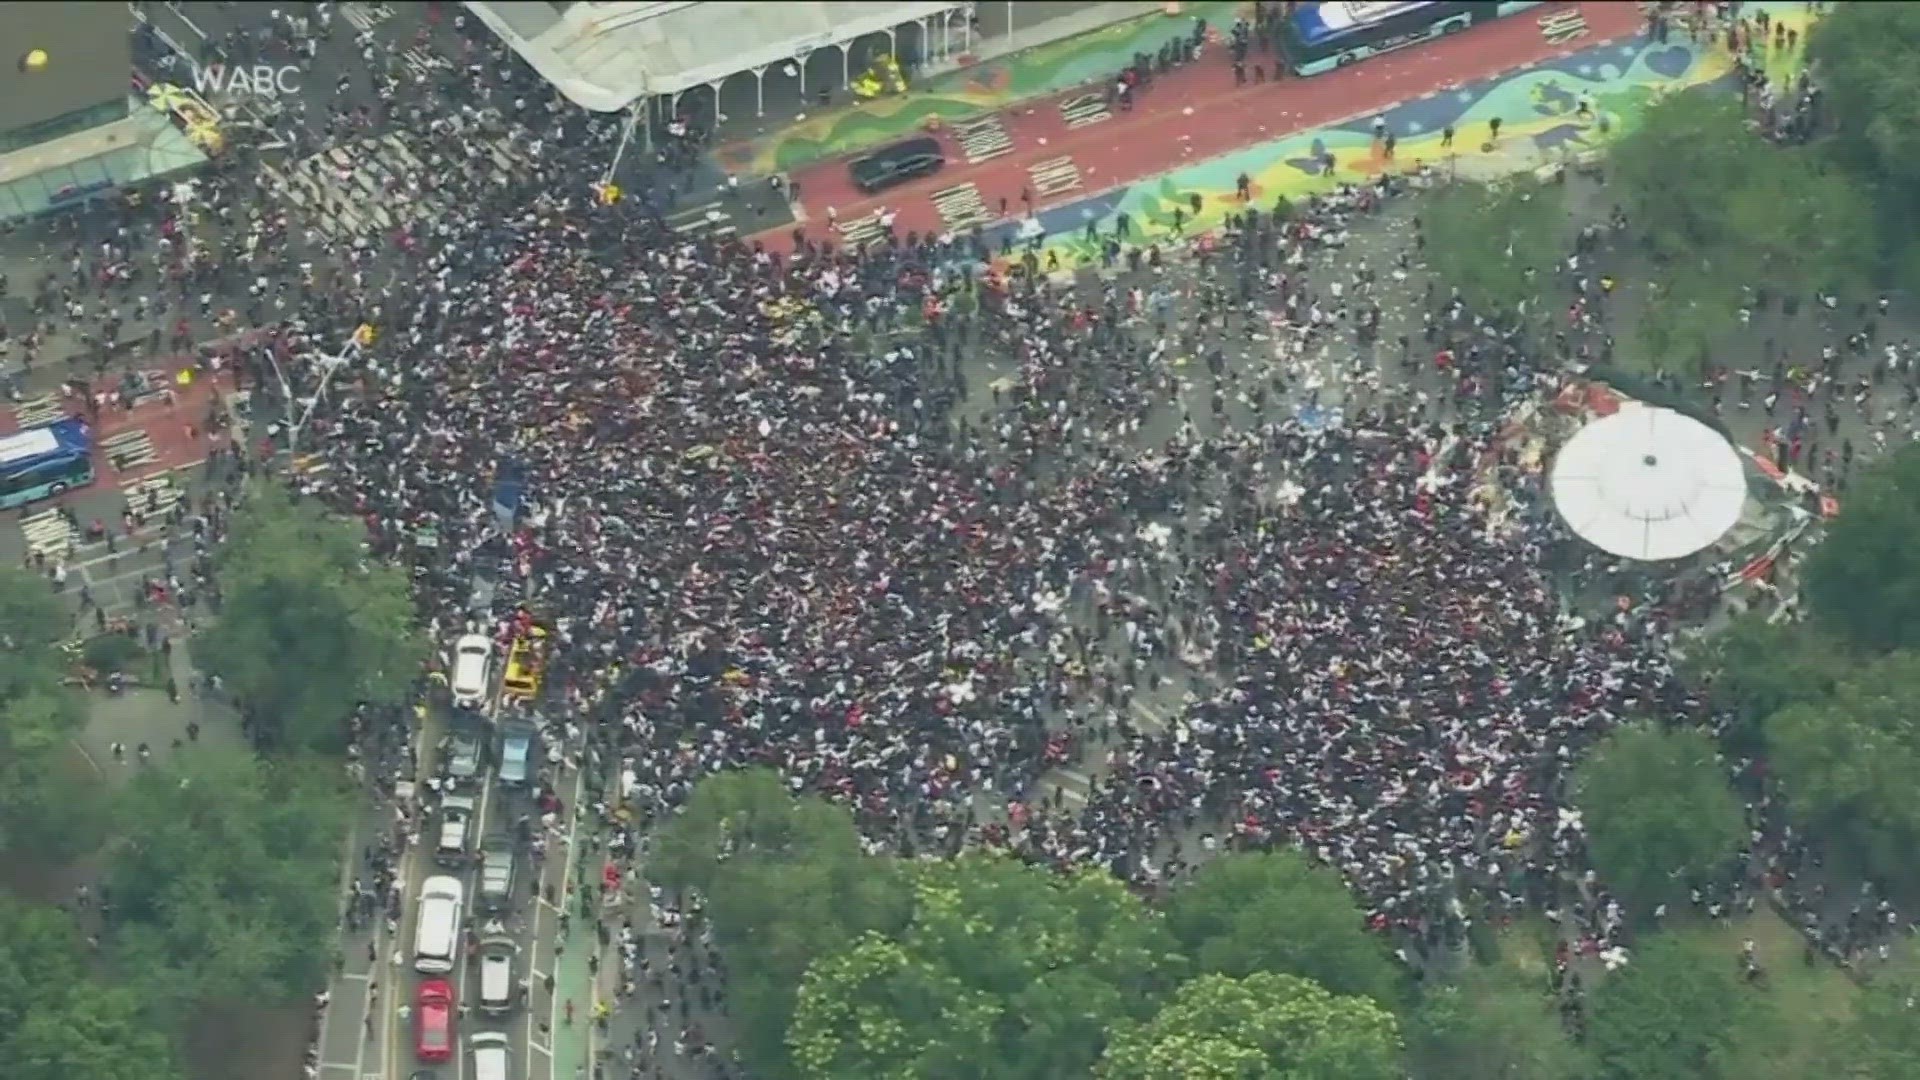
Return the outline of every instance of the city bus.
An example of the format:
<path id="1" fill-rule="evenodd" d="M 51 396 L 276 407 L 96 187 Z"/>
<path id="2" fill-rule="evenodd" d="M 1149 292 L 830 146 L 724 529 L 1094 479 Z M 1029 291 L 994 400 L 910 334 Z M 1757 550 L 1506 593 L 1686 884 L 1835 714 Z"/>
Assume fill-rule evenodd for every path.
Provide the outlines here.
<path id="1" fill-rule="evenodd" d="M 80 418 L 67 418 L 0 438 L 0 509 L 12 508 L 90 485 L 94 479 L 91 432 Z"/>
<path id="2" fill-rule="evenodd" d="M 1329 2 L 1302 4 L 1283 27 L 1282 45 L 1291 70 L 1300 75 L 1312 75 L 1540 6 L 1540 1 L 1509 0 L 1505 2 Z"/>

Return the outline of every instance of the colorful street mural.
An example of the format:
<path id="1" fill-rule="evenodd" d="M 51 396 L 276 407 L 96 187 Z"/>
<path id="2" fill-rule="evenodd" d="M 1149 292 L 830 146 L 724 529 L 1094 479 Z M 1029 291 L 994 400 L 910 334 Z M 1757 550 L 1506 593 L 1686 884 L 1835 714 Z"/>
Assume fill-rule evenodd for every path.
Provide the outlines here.
<path id="1" fill-rule="evenodd" d="M 719 148 L 714 155 L 726 172 L 756 175 L 789 170 L 924 131 L 929 116 L 950 123 L 996 110 L 1012 103 L 1057 93 L 1117 74 L 1138 53 L 1155 51 L 1170 38 L 1191 28 L 1193 18 L 1206 18 L 1213 27 L 1232 20 L 1239 5 L 1233 0 L 1211 0 L 1183 5 L 1178 20 L 1157 14 L 1129 20 L 1094 32 L 952 71 L 915 87 L 908 95 L 883 98 L 834 109 L 764 136 Z"/>
<path id="2" fill-rule="evenodd" d="M 1215 229 L 1244 205 L 1235 192 L 1242 174 L 1251 180 L 1251 204 L 1268 209 L 1281 195 L 1294 202 L 1388 168 L 1412 168 L 1423 162 L 1477 176 L 1513 172 L 1561 161 L 1635 129 L 1648 104 L 1660 94 L 1728 79 L 1734 64 L 1724 42 L 1694 42 L 1677 29 L 1663 45 L 1639 36 L 1399 105 L 1385 113 L 1390 129 L 1399 134 L 1395 160 L 1386 160 L 1371 133 L 1371 116 L 1259 145 L 1040 213 L 1044 251 L 1056 252 L 1065 267 L 1098 260 L 1099 242 L 1084 235 L 1090 222 L 1098 233 L 1112 235 L 1119 214 L 1128 214 L 1134 244 L 1174 238 L 1174 208 L 1189 210 L 1193 194 L 1202 196 L 1202 212 L 1185 216 L 1182 232 L 1188 237 Z M 1763 8 L 1797 32 L 1802 46 L 1811 17 L 1802 3 L 1746 4 L 1746 12 Z M 1799 70 L 1803 47 L 1771 50 L 1763 59 L 1771 76 L 1789 77 Z M 996 247 L 1021 224 L 1009 221 L 991 233 Z M 1489 147 L 1489 119 L 1502 121 L 1500 143 Z M 1441 148 L 1441 132 L 1450 125 L 1456 130 L 1453 149 Z M 1578 115 L 1582 94 L 1593 106 L 1588 116 Z M 1330 153 L 1337 165 L 1329 174 L 1323 163 Z"/>

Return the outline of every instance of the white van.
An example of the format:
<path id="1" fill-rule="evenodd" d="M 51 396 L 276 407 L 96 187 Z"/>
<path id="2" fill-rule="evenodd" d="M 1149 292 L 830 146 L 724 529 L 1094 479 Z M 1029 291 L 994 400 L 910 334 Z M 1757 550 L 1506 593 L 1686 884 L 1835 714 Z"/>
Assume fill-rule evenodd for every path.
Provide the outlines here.
<path id="1" fill-rule="evenodd" d="M 416 971 L 431 974 L 444 974 L 452 971 L 460 953 L 463 912 L 464 889 L 459 879 L 449 876 L 433 876 L 423 882 L 416 922 L 414 965 Z"/>
<path id="2" fill-rule="evenodd" d="M 453 705 L 465 708 L 479 708 L 487 698 L 490 682 L 490 663 L 492 652 L 492 643 L 485 635 L 467 633 L 456 640 L 450 684 Z"/>
<path id="3" fill-rule="evenodd" d="M 475 1080 L 509 1080 L 509 1038 L 506 1033 L 494 1031 L 485 1031 L 472 1034 L 468 1039 L 473 1068 L 470 1075 Z"/>

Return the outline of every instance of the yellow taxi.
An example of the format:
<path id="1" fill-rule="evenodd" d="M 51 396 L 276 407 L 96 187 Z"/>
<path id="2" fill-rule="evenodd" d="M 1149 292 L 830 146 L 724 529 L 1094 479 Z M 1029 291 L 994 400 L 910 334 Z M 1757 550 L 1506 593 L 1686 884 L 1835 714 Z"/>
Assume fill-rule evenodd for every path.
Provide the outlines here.
<path id="1" fill-rule="evenodd" d="M 537 696 L 540 686 L 545 654 L 547 632 L 541 627 L 533 626 L 515 640 L 509 648 L 502 680 L 502 692 L 505 696 L 527 699 Z"/>

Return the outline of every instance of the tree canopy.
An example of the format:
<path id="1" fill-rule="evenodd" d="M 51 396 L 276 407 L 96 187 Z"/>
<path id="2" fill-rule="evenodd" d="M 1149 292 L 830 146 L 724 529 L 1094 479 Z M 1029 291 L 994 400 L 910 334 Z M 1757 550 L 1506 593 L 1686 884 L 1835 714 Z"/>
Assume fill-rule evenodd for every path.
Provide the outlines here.
<path id="1" fill-rule="evenodd" d="M 1845 510 L 1829 527 L 1825 537 L 1805 561 L 1802 585 L 1813 619 L 1842 638 L 1867 649 L 1880 650 L 1920 646 L 1920 546 L 1912 542 L 1920 525 L 1920 445 L 1909 442 L 1862 470 L 1848 487 Z"/>
<path id="2" fill-rule="evenodd" d="M 1729 733 L 1731 744 L 1746 749 L 1756 748 L 1761 740 L 1761 723 L 1786 706 L 1823 701 L 1855 664 L 1855 659 L 1830 636 L 1802 622 L 1770 622 L 1763 612 L 1750 612 L 1732 619 L 1725 627 L 1689 647 L 1689 676 L 1708 685 L 1714 705 L 1733 711 L 1737 723 Z"/>
<path id="3" fill-rule="evenodd" d="M 85 718 L 84 704 L 77 694 L 63 685 L 66 663 L 59 647 L 73 621 L 45 578 L 10 565 L 0 568 L 0 850 L 26 850 L 41 854 L 72 854 L 91 849 L 100 839 L 88 790 L 78 788 L 65 764 Z"/>
<path id="4" fill-rule="evenodd" d="M 1463 300 L 1475 311 L 1513 313 L 1525 302 L 1537 308 L 1543 285 L 1552 281 L 1556 267 L 1565 254 L 1569 237 L 1564 187 L 1524 176 L 1493 184 L 1457 183 L 1438 188 L 1422 205 L 1423 256 L 1441 280 L 1458 289 Z"/>
<path id="5" fill-rule="evenodd" d="M 1407 1034 L 1410 1054 L 1421 1080 L 1584 1080 L 1592 1074 L 1592 1060 L 1570 1037 L 1541 989 L 1502 982 L 1476 971 L 1461 984 L 1430 988 L 1409 1022 Z"/>
<path id="6" fill-rule="evenodd" d="M 657 836 L 652 867 L 658 881 L 669 889 L 697 889 L 706 899 L 705 915 L 732 974 L 731 993 L 741 1029 L 743 1052 L 758 1076 L 791 1075 L 785 1040 L 800 982 L 816 960 L 846 951 L 865 932 L 893 935 L 906 925 L 912 906 L 910 887 L 894 861 L 868 856 L 848 812 L 812 796 L 795 799 L 772 771 L 754 770 L 712 776 L 698 785 L 683 812 Z"/>
<path id="7" fill-rule="evenodd" d="M 1306 979 L 1269 972 L 1259 972 L 1239 979 L 1217 974 L 1202 976 L 1183 985 L 1149 1023 L 1121 1026 L 1107 1048 L 1096 1073 L 1102 1080 L 1241 1080 L 1252 1076 L 1307 1080 L 1398 1080 L 1402 1076 L 1400 1039 L 1395 1016 L 1370 998 L 1337 995 Z"/>
<path id="8" fill-rule="evenodd" d="M 1611 147 L 1608 160 L 1612 183 L 1654 268 L 1646 308 L 1637 324 L 1641 346 L 1672 370 L 1695 361 L 1736 326 L 1746 286 L 1763 287 L 1775 294 L 1858 287 L 1867 277 L 1861 254 L 1876 243 L 1872 203 L 1811 148 L 1782 148 L 1768 143 L 1749 128 L 1742 104 L 1730 94 L 1687 91 L 1666 96 L 1649 105 L 1641 124 Z"/>
<path id="9" fill-rule="evenodd" d="M 73 1077 L 97 1077 L 103 1080 L 176 1080 L 180 1076 L 168 1038 L 151 1021 L 139 998 L 127 991 L 106 988 L 89 980 L 78 930 L 65 913 L 51 906 L 0 899 L 0 1075 L 21 1080 L 69 1080 Z"/>
<path id="10" fill-rule="evenodd" d="M 72 1080 L 78 1076 L 95 1080 L 179 1080 L 182 1076 L 167 1036 L 148 1021 L 142 1003 L 133 991 L 82 981 L 71 988 L 56 1006 L 31 1010 L 0 1047 L 0 1073 L 12 1080 Z"/>
<path id="11" fill-rule="evenodd" d="M 1909 876 L 1913 846 L 1920 841 L 1920 804 L 1912 795 L 1920 781 L 1920 743 L 1911 720 L 1920 710 L 1920 655 L 1903 652 L 1861 668 L 1823 701 L 1789 706 L 1774 715 L 1765 726 L 1772 770 L 1788 796 L 1788 808 L 1801 822 L 1842 843 L 1866 871 L 1893 879 Z"/>
<path id="12" fill-rule="evenodd" d="M 1089 871 L 1064 876 L 987 853 L 911 866 L 915 906 L 912 921 L 893 943 L 870 934 L 848 952 L 814 965 L 801 989 L 789 1041 L 802 1077 L 824 1079 L 848 1076 L 1020 1079 L 1084 1076 L 1096 1059 L 1108 1029 L 1120 1021 L 1143 1018 L 1180 969 L 1174 942 L 1159 919 L 1107 872 Z"/>
<path id="13" fill-rule="evenodd" d="M 329 971 L 338 862 L 345 833 L 347 803 L 332 770 L 301 760 L 267 762 L 242 751 L 205 747 L 162 768 L 142 769 L 122 795 L 121 837 L 107 872 L 115 899 L 111 935 L 125 969 L 146 980 L 155 999 L 178 1004 L 303 1001 Z"/>
<path id="14" fill-rule="evenodd" d="M 1909 286 L 1920 282 L 1920 245 L 1914 241 L 1916 223 L 1920 223 L 1920 11 L 1907 4 L 1836 4 L 1815 24 L 1809 35 L 1806 58 L 1819 69 L 1834 134 L 1829 144 L 1837 157 L 1874 190 L 1883 225 L 1881 250 L 1905 270 Z"/>
<path id="15" fill-rule="evenodd" d="M 1740 981 L 1736 956 L 1725 953 L 1708 934 L 1673 930 L 1643 938 L 1630 964 L 1600 980 L 1592 993 L 1588 1045 L 1597 1058 L 1603 1080 L 1670 1080 L 1683 1076 L 1699 1080 L 1732 1080 L 1736 1067 L 1734 1051 L 1743 1038 L 1762 1030 L 1771 1001 Z"/>
<path id="16" fill-rule="evenodd" d="M 1595 866 L 1628 901 L 1646 909 L 1684 893 L 1689 883 L 1720 876 L 1742 844 L 1746 831 L 1743 807 L 1708 735 L 1692 729 L 1669 730 L 1649 722 L 1618 728 L 1584 760 L 1575 778 L 1576 792 Z"/>
<path id="17" fill-rule="evenodd" d="M 1168 924 L 1199 969 L 1238 977 L 1264 971 L 1302 976 L 1338 994 L 1368 996 L 1391 1007 L 1402 999 L 1404 978 L 1379 937 L 1365 931 L 1364 917 L 1338 874 L 1313 864 L 1296 849 L 1226 856 L 1202 865 L 1191 881 L 1174 892 L 1168 905 Z"/>
<path id="18" fill-rule="evenodd" d="M 337 746 L 344 740 L 346 715 L 360 702 L 393 703 L 404 699 L 426 656 L 426 644 L 418 633 L 405 569 L 375 563 L 364 554 L 362 528 L 351 519 L 332 516 L 314 502 L 295 502 L 276 489 L 263 488 L 252 495 L 235 516 L 230 538 L 217 556 L 216 577 L 221 593 L 220 617 L 196 653 L 258 717 L 269 737 L 297 748 Z"/>

